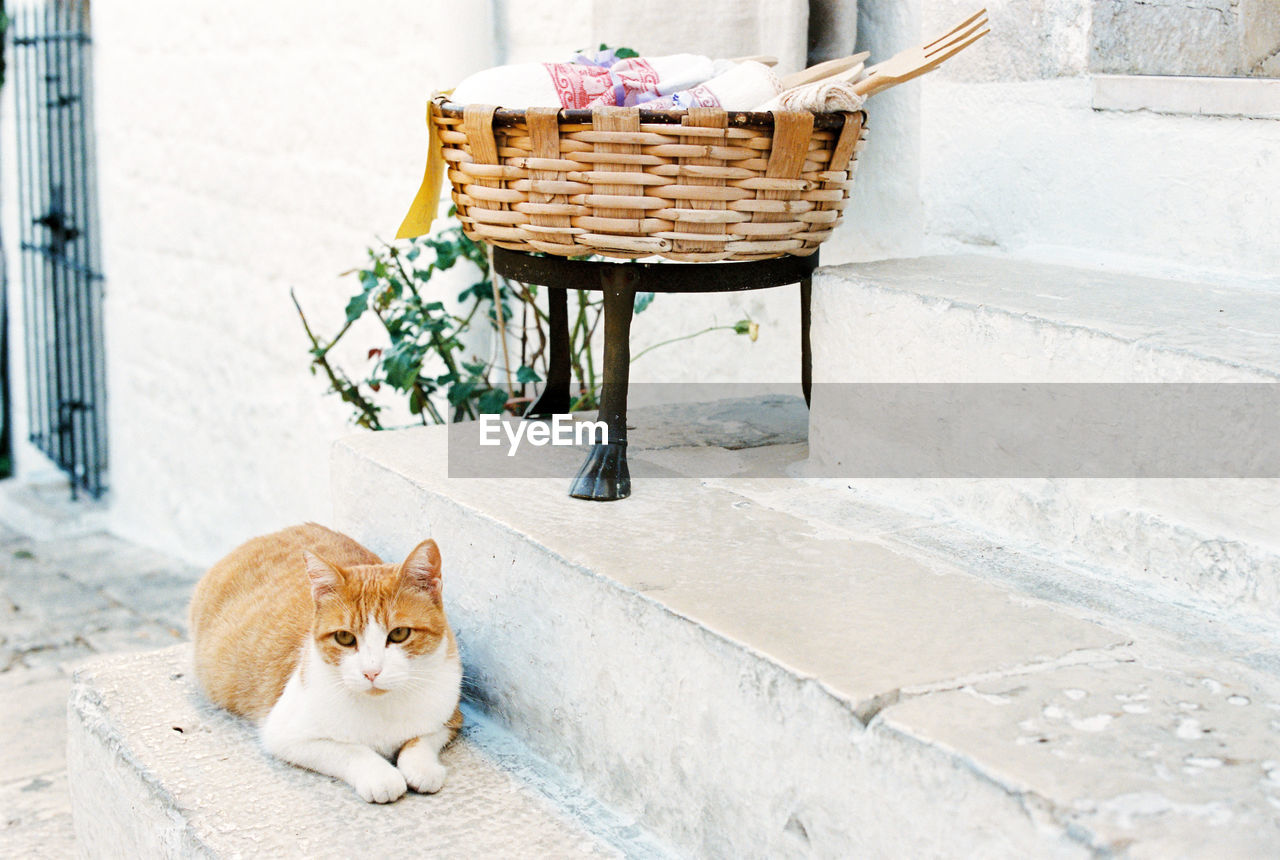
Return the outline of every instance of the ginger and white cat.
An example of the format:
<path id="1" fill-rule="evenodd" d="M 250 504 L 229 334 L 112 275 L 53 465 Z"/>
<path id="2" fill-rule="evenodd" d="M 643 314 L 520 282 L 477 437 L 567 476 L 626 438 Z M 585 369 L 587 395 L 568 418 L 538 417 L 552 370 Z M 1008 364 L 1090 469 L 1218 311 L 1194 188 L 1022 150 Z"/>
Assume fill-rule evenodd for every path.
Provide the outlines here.
<path id="1" fill-rule="evenodd" d="M 462 671 L 455 640 L 442 607 L 440 554 L 433 540 L 424 541 L 399 565 L 386 564 L 354 540 L 311 522 L 251 540 L 214 565 L 199 581 L 189 610 L 197 681 L 215 704 L 257 722 L 264 749 L 285 761 L 347 781 L 365 801 L 383 803 L 396 800 L 410 788 L 427 794 L 439 791 L 447 775 L 438 753 L 457 733 L 463 720 L 458 706 Z"/>

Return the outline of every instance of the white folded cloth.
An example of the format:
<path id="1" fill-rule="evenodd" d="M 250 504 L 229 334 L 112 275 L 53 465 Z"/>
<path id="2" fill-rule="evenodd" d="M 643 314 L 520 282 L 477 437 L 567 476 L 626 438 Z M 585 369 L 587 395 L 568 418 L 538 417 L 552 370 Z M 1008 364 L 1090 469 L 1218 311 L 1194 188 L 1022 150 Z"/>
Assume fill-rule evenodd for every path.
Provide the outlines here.
<path id="1" fill-rule="evenodd" d="M 721 107 L 727 110 L 749 110 L 763 101 L 775 97 L 782 89 L 780 81 L 769 67 L 754 61 L 746 61 L 732 65 L 723 72 L 696 86 L 673 93 L 665 97 L 641 103 L 645 109 L 686 109 L 692 107 Z"/>
<path id="2" fill-rule="evenodd" d="M 450 97 L 451 101 L 461 104 L 494 104 L 509 108 L 543 107 L 588 108 L 600 105 L 636 105 L 696 86 L 724 69 L 727 61 L 713 61 L 708 57 L 692 54 L 677 54 L 659 57 L 622 59 L 607 67 L 585 63 L 530 63 L 499 66 L 473 74 L 458 84 Z"/>
<path id="3" fill-rule="evenodd" d="M 855 91 L 853 83 L 836 80 L 816 81 L 811 84 L 799 86 L 778 94 L 753 108 L 758 111 L 787 110 L 807 110 L 818 112 L 856 111 L 861 109 L 866 98 Z"/>

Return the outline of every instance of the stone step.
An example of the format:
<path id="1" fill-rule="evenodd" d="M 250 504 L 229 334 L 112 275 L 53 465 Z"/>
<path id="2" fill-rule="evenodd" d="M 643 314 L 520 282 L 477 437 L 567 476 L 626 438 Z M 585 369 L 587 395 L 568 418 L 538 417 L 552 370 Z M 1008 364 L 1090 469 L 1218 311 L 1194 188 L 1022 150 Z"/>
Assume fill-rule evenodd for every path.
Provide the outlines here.
<path id="1" fill-rule="evenodd" d="M 813 324 L 815 392 L 811 426 L 809 475 L 837 477 L 851 444 L 839 418 L 846 405 L 826 395 L 825 383 L 1013 382 L 1018 383 L 1274 383 L 1280 380 L 1280 281 L 1233 282 L 1191 277 L 1156 277 L 987 256 L 937 256 L 822 268 L 815 278 Z M 892 506 L 938 520 L 959 520 L 997 542 L 1124 578 L 1136 589 L 1168 589 L 1171 600 L 1198 602 L 1280 618 L 1280 482 L 1273 478 L 1192 478 L 1142 479 L 1121 475 L 1106 478 L 834 480 L 829 483 L 871 504 Z M 1209 445 L 1237 444 L 1231 423 Z"/>
<path id="2" fill-rule="evenodd" d="M 445 561 L 445 592 L 475 704 L 586 791 L 687 854 L 701 856 L 1084 856 L 1129 851 L 1135 856 L 1257 856 L 1280 841 L 1280 682 L 1262 653 L 1277 633 L 1241 627 L 1222 641 L 1191 635 L 1203 617 L 1140 611 L 1121 589 L 1099 600 L 1076 574 L 984 544 L 957 553 L 935 522 L 855 501 L 818 483 L 784 477 L 692 478 L 701 464 L 733 462 L 739 475 L 782 475 L 805 459 L 804 443 L 745 446 L 690 438 L 686 448 L 671 445 L 670 414 L 660 426 L 635 413 L 629 441 L 634 474 L 648 473 L 627 501 L 599 505 L 567 498 L 568 478 L 450 478 L 444 428 L 361 435 L 338 443 L 333 458 L 337 525 L 386 557 L 399 557 L 427 533 L 440 543 Z"/>
<path id="3" fill-rule="evenodd" d="M 385 807 L 363 803 L 346 784 L 272 760 L 261 751 L 250 724 L 208 704 L 191 683 L 189 645 L 180 645 L 157 651 L 100 658 L 77 671 L 68 709 L 68 770 L 77 842 L 83 855 L 94 857 L 394 857 L 529 857 L 662 856 L 662 850 L 638 828 L 621 822 L 597 802 L 564 788 L 563 781 L 530 757 L 511 737 L 471 710 L 462 737 L 443 753 L 451 774 L 443 791 L 433 796 L 413 794 Z"/>

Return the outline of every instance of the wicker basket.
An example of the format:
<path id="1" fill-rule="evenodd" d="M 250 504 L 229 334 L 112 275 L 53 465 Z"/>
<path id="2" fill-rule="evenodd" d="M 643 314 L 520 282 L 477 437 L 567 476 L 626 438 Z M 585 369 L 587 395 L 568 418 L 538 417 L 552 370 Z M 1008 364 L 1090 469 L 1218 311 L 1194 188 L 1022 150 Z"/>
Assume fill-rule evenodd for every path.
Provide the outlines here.
<path id="1" fill-rule="evenodd" d="M 808 112 L 747 113 L 710 109 L 662 112 L 634 108 L 497 110 L 492 106 L 461 106 L 433 101 L 428 113 L 441 142 L 459 218 L 468 237 L 510 249 L 564 256 L 595 254 L 626 259 L 654 255 L 680 261 L 744 261 L 813 253 L 839 223 L 865 133 L 865 113 L 816 114 Z"/>

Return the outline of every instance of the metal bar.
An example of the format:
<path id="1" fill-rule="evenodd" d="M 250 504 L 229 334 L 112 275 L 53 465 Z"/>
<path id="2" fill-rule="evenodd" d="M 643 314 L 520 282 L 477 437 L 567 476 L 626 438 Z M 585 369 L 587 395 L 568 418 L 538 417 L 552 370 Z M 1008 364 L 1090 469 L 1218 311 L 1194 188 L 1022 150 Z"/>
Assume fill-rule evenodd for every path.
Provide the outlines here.
<path id="1" fill-rule="evenodd" d="M 630 357 L 629 338 L 635 296 L 640 279 L 639 274 L 630 266 L 615 266 L 601 270 L 599 287 L 604 293 L 604 381 L 598 418 L 608 425 L 608 437 L 604 444 L 595 444 L 571 485 L 570 495 L 576 498 L 598 501 L 613 501 L 628 497 L 632 491 L 626 455 L 626 420 Z"/>
<path id="2" fill-rule="evenodd" d="M 523 417 L 530 418 L 568 413 L 571 403 L 570 391 L 571 381 L 571 362 L 567 305 L 568 290 L 551 288 L 547 290 L 548 304 L 549 353 L 547 359 L 547 376 L 542 392 L 526 411 Z"/>
<path id="3" fill-rule="evenodd" d="M 14 82 L 17 111 L 19 238 L 22 263 L 23 322 L 26 334 L 28 421 L 31 440 L 70 476 L 73 497 L 81 489 L 97 497 L 102 491 L 107 448 L 105 437 L 105 385 L 102 377 L 101 310 L 101 275 L 96 271 L 97 249 L 92 229 L 94 216 L 90 133 L 87 11 L 83 0 L 56 0 L 22 7 L 14 12 Z"/>
<path id="4" fill-rule="evenodd" d="M 51 32 L 32 37 L 17 37 L 13 39 L 13 45 L 28 46 L 37 45 L 41 43 L 62 40 L 83 42 L 88 40 L 87 36 L 83 33 L 59 32 Z"/>
<path id="5" fill-rule="evenodd" d="M 84 263 L 95 275 L 85 286 L 86 296 L 89 301 L 86 330 L 86 337 L 92 359 L 93 374 L 90 395 L 94 410 L 92 417 L 93 491 L 96 497 L 103 493 L 109 454 L 106 441 L 107 399 L 105 372 L 105 330 L 102 324 L 103 280 L 97 273 L 99 262 L 96 227 L 98 215 L 96 204 L 96 162 L 91 156 L 94 146 L 92 120 L 93 92 L 91 74 L 92 39 L 91 34 L 91 8 L 82 0 L 79 4 L 79 27 L 85 34 L 79 50 L 79 121 L 81 211 L 84 219 L 83 239 Z"/>
<path id="6" fill-rule="evenodd" d="M 79 278 L 68 266 L 73 239 L 72 219 L 77 206 L 72 193 L 72 153 L 70 149 L 70 105 L 75 103 L 69 100 L 70 42 L 66 40 L 47 41 L 54 63 L 54 82 L 50 88 L 50 110 L 54 112 L 54 123 L 58 133 L 58 176 L 61 193 L 61 221 L 59 225 L 61 253 L 60 259 L 54 261 L 63 290 L 61 298 L 61 326 L 67 359 L 67 385 L 59 403 L 64 429 L 64 447 L 63 454 L 72 485 L 73 499 L 78 485 L 83 485 L 84 470 L 81 456 L 82 440 L 79 431 L 79 404 L 81 400 L 83 357 L 79 342 L 78 298 Z M 55 26 L 65 30 L 69 3 L 51 3 Z"/>
<path id="7" fill-rule="evenodd" d="M 100 280 L 104 277 L 94 269 L 81 264 L 62 259 L 62 267 L 93 280 Z M 25 241 L 20 244 L 22 249 L 31 252 L 48 260 L 55 259 L 47 245 L 35 245 Z"/>
<path id="8" fill-rule="evenodd" d="M 31 131 L 35 125 L 31 113 L 34 52 L 33 43 L 27 43 L 22 51 L 15 51 L 15 129 L 19 150 L 19 236 L 25 249 L 33 235 L 34 189 L 34 143 Z M 41 400 L 38 366 L 37 309 L 33 287 L 35 276 L 35 262 L 28 253 L 21 253 L 24 334 L 26 365 L 28 437 L 34 443 L 41 434 L 40 418 L 44 411 L 38 406 Z M 28 6 L 17 13 L 15 24 L 24 33 L 30 33 L 32 9 Z"/>
<path id="9" fill-rule="evenodd" d="M 79 270 L 83 265 L 82 247 L 87 226 L 87 218 L 83 198 L 79 192 L 79 174 L 83 173 L 84 163 L 78 156 L 78 142 L 82 135 L 78 119 L 83 107 L 83 95 L 76 72 L 77 59 L 84 49 L 83 41 L 63 42 L 65 56 L 64 92 L 75 99 L 64 105 L 67 112 L 67 161 L 69 168 L 67 183 L 68 194 L 73 201 L 69 213 L 77 233 L 69 248 L 70 254 L 63 264 L 70 267 L 74 287 L 73 298 L 77 364 L 75 429 L 73 439 L 84 488 L 92 494 L 94 463 L 88 444 L 90 440 L 88 429 L 93 419 L 93 399 L 90 394 L 93 375 L 93 344 L 87 338 L 84 316 L 90 283 Z M 63 16 L 68 28 L 73 26 L 73 14 L 79 6 L 78 0 L 70 0 L 63 7 Z"/>
<path id="10" fill-rule="evenodd" d="M 31 352 L 28 369 L 30 413 L 32 417 L 32 441 L 44 448 L 48 437 L 47 416 L 48 381 L 45 372 L 44 295 L 37 285 L 44 275 L 40 261 L 27 257 L 30 273 L 24 293 L 30 317 L 28 337 Z M 29 206 L 23 216 L 22 231 L 33 240 L 36 232 L 35 215 L 40 205 L 39 190 L 42 186 L 40 174 L 41 124 L 38 114 L 39 56 L 33 45 L 25 54 L 26 132 L 24 136 L 28 142 L 28 157 L 25 169 L 29 194 Z M 28 33 L 35 33 L 37 24 L 36 9 L 32 6 L 24 10 L 25 27 Z"/>
<path id="11" fill-rule="evenodd" d="M 812 278 L 805 278 L 800 283 L 799 287 L 801 318 L 801 381 L 803 395 L 807 406 L 811 404 L 812 378 L 812 354 L 810 334 L 811 318 L 812 286 Z"/>
<path id="12" fill-rule="evenodd" d="M 49 266 L 52 285 L 54 335 L 57 378 L 55 412 L 57 424 L 57 461 L 70 474 L 72 499 L 77 498 L 78 486 L 74 470 L 74 453 L 72 433 L 72 415 L 68 408 L 73 396 L 73 360 L 68 303 L 70 286 L 57 260 L 52 259 Z M 58 40 L 46 41 L 45 106 L 50 143 L 50 148 L 46 155 L 51 179 L 50 186 L 49 232 L 51 253 L 55 256 L 65 253 L 65 241 L 60 222 L 65 210 L 64 174 L 64 133 L 58 99 L 60 79 L 60 51 L 56 50 Z M 46 5 L 46 32 L 53 32 L 58 22 L 58 3 L 51 2 Z"/>
<path id="13" fill-rule="evenodd" d="M 538 257 L 502 248 L 494 248 L 494 268 L 504 276 L 517 281 L 561 288 L 599 290 L 603 271 L 614 269 L 633 270 L 640 279 L 640 290 L 667 293 L 725 292 L 766 288 L 799 282 L 812 273 L 818 262 L 816 253 L 805 257 L 788 256 L 751 262 L 703 263 L 622 263 L 574 260 L 552 256 Z"/>
<path id="14" fill-rule="evenodd" d="M 44 371 L 43 375 L 46 385 L 45 421 L 46 429 L 44 450 L 58 465 L 62 465 L 61 450 L 62 442 L 59 403 L 61 396 L 61 346 L 58 336 L 57 295 L 56 273 L 50 261 L 42 261 L 40 283 L 42 290 L 41 300 Z M 48 54 L 44 51 L 37 51 L 37 98 L 33 106 L 39 114 L 38 128 L 41 136 L 38 163 L 41 170 L 41 210 L 47 212 L 52 210 L 54 203 L 53 191 L 55 178 L 51 154 L 54 143 L 52 128 L 52 115 L 48 107 L 48 79 L 51 72 Z M 49 32 L 50 7 L 46 4 L 36 16 L 41 32 Z M 48 227 L 43 227 L 44 234 L 48 234 Z"/>

